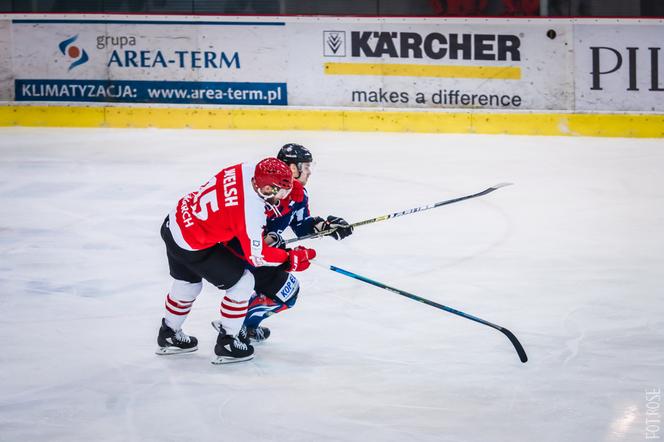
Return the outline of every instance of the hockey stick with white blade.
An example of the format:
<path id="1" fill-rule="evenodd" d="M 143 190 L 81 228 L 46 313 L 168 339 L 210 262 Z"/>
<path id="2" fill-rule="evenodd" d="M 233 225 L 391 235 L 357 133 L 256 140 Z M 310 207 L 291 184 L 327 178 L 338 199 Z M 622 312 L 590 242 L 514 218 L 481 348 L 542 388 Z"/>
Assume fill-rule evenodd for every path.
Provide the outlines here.
<path id="1" fill-rule="evenodd" d="M 341 274 L 361 281 L 411 299 L 425 304 L 448 312 L 476 322 L 488 326 L 497 330 L 504 334 L 510 341 L 514 347 L 522 363 L 526 363 L 528 358 L 524 349 L 520 342 L 512 332 L 506 328 L 492 323 L 480 318 L 458 310 L 429 300 L 421 297 L 387 285 L 332 265 L 328 265 L 313 261 L 311 262 L 315 264 Z"/>
<path id="2" fill-rule="evenodd" d="M 369 219 L 357 222 L 350 225 L 353 228 L 364 225 L 397 217 L 411 214 L 447 205 L 465 200 L 482 196 L 492 192 L 500 188 L 514 184 L 512 183 L 499 183 L 480 192 L 473 194 L 422 206 Z M 307 239 L 312 239 L 332 234 L 337 229 L 335 228 L 303 236 L 286 240 L 285 243 L 288 244 Z"/>

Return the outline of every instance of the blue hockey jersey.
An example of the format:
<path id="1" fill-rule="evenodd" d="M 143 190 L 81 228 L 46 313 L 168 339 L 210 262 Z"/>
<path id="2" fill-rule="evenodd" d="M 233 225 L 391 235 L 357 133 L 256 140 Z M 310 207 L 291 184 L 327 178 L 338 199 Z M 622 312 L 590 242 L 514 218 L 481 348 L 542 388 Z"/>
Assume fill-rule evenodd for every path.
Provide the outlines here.
<path id="1" fill-rule="evenodd" d="M 279 202 L 276 210 L 270 210 L 267 214 L 267 219 L 265 232 L 275 232 L 281 235 L 289 226 L 298 237 L 314 233 L 315 218 L 311 216 L 308 201 L 308 193 L 302 184 L 298 180 L 293 180 L 293 187 L 289 196 Z"/>

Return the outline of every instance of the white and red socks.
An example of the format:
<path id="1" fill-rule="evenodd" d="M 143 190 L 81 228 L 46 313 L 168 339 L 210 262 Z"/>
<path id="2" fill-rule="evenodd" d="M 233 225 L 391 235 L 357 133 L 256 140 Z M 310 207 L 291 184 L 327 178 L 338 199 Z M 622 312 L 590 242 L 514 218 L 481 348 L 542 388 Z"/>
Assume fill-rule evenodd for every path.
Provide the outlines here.
<path id="1" fill-rule="evenodd" d="M 174 280 L 170 292 L 167 294 L 165 302 L 165 313 L 164 318 L 167 325 L 175 331 L 180 330 L 190 311 L 195 300 L 202 290 L 202 282 L 192 283 L 178 280 Z"/>
<path id="2" fill-rule="evenodd" d="M 242 327 L 247 313 L 249 300 L 240 301 L 230 298 L 226 295 L 222 300 L 220 308 L 221 318 L 221 322 L 226 333 L 230 335 L 237 335 Z"/>

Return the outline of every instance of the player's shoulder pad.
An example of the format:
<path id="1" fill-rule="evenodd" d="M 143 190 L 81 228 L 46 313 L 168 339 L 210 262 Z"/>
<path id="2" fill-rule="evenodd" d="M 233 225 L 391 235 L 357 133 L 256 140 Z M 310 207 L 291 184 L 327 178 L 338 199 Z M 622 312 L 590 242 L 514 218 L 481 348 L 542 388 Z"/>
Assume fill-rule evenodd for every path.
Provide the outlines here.
<path id="1" fill-rule="evenodd" d="M 304 200 L 305 196 L 305 191 L 304 187 L 298 180 L 294 180 L 293 182 L 293 186 L 290 195 L 291 199 L 295 202 L 301 202 Z"/>

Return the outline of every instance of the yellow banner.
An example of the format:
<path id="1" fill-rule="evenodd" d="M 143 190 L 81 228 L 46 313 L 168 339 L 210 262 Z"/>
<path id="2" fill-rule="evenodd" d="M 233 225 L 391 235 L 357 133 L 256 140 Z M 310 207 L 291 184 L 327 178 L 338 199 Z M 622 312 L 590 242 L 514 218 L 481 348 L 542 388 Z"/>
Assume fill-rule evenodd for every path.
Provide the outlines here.
<path id="1" fill-rule="evenodd" d="M 324 63 L 324 72 L 328 75 L 352 75 L 385 76 L 422 77 L 451 78 L 503 79 L 508 80 L 521 80 L 521 67 L 472 66 L 434 65 L 399 64 L 342 63 Z"/>

